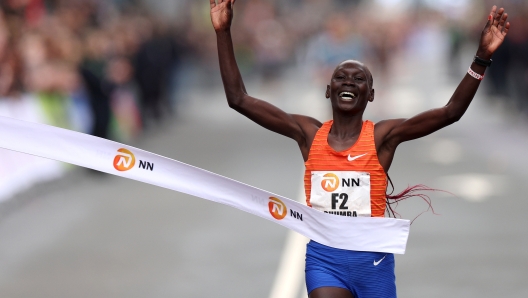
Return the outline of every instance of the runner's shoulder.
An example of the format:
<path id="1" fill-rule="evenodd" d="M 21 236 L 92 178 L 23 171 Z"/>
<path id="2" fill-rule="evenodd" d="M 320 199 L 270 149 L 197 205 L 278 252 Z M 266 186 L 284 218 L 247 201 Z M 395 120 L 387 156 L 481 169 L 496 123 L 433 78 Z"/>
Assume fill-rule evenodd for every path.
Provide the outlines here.
<path id="1" fill-rule="evenodd" d="M 399 119 L 389 119 L 380 121 L 376 123 L 375 122 L 374 132 L 376 143 L 377 144 L 381 144 L 386 142 L 390 136 L 390 133 L 399 125 L 407 119 L 401 118 Z"/>
<path id="2" fill-rule="evenodd" d="M 305 131 L 310 131 L 314 130 L 316 131 L 321 127 L 323 123 L 316 119 L 315 118 L 303 115 L 296 114 L 292 114 L 292 116 L 304 132 Z"/>
<path id="3" fill-rule="evenodd" d="M 315 136 L 315 135 L 323 123 L 316 119 L 312 117 L 307 116 L 303 115 L 293 114 L 291 116 L 294 118 L 300 129 L 302 131 L 303 137 L 307 144 L 311 144 L 311 142 Z"/>

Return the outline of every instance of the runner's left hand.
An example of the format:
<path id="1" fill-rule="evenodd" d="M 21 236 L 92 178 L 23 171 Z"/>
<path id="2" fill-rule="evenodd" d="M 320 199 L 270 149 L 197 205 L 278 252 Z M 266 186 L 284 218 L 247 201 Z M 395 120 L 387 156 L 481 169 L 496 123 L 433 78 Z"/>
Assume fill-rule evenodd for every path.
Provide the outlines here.
<path id="1" fill-rule="evenodd" d="M 493 6 L 490 13 L 488 17 L 488 22 L 485 27 L 482 33 L 477 54 L 481 58 L 486 59 L 490 59 L 493 54 L 503 42 L 508 32 L 510 27 L 510 23 L 506 22 L 508 15 L 503 8 L 498 9 L 498 12 L 496 6 Z"/>

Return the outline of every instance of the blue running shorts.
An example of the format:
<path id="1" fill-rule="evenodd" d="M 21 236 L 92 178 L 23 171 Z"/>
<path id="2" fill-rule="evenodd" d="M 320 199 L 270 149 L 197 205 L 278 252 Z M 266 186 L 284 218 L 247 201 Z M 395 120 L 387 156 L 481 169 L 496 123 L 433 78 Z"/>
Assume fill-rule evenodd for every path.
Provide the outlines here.
<path id="1" fill-rule="evenodd" d="M 311 240 L 307 245 L 305 275 L 308 293 L 310 293 L 315 289 L 322 287 L 337 287 L 347 289 L 353 294 L 355 298 L 388 298 L 397 297 L 395 279 L 395 266 L 394 255 L 389 253 L 367 252 L 346 250 L 329 247 Z"/>

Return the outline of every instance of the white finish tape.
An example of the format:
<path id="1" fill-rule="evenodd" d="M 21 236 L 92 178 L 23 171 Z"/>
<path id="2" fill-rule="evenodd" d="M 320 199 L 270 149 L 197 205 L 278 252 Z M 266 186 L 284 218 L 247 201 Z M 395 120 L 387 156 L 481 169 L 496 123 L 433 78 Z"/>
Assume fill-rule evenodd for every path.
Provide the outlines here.
<path id="1" fill-rule="evenodd" d="M 324 245 L 347 250 L 369 251 L 404 254 L 409 232 L 410 224 L 408 220 L 384 218 L 358 217 L 348 217 L 326 214 L 300 203 L 198 168 L 142 150 L 104 139 L 68 130 L 45 125 L 27 122 L 0 116 L 0 147 L 7 149 L 60 161 L 155 185 L 234 207 L 282 225 Z"/>

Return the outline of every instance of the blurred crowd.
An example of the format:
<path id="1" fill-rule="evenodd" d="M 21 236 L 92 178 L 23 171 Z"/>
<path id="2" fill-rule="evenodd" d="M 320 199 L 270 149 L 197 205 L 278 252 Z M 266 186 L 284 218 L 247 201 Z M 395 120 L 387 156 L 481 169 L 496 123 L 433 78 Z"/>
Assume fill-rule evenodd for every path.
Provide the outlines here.
<path id="1" fill-rule="evenodd" d="M 149 122 L 161 120 L 172 108 L 168 98 L 169 81 L 177 60 L 179 48 L 168 24 L 158 20 L 141 8 L 140 4 L 127 0 L 102 1 L 90 0 L 3 0 L 0 12 L 0 106 L 1 114 L 19 118 L 26 118 L 32 116 L 19 114 L 33 110 L 35 120 L 92 134 L 96 136 L 126 141 L 135 138 Z M 21 111 L 21 106 L 27 107 Z"/>
<path id="2" fill-rule="evenodd" d="M 220 81 L 214 32 L 210 22 L 208 0 L 0 0 L 0 115 L 54 125 L 124 142 L 132 141 L 144 131 L 174 117 L 181 100 L 190 100 L 192 92 L 219 87 Z M 355 59 L 367 63 L 374 74 L 376 85 L 389 80 L 402 53 L 438 59 L 439 55 L 451 65 L 453 77 L 459 80 L 467 69 L 460 69 L 460 65 L 468 65 L 471 61 L 462 61 L 465 47 L 474 51 L 489 8 L 494 4 L 506 6 L 512 27 L 506 42 L 495 55 L 493 66 L 488 70 L 486 84 L 492 97 L 528 114 L 528 1 L 522 0 L 362 0 L 237 0 L 233 30 L 237 60 L 245 79 L 267 83 L 283 77 L 290 68 L 314 85 L 325 86 L 335 66 L 345 59 Z M 0 164 L 9 159 L 0 154 Z"/>
<path id="3" fill-rule="evenodd" d="M 372 68 L 379 69 L 381 73 L 385 72 L 390 60 L 390 53 L 403 46 L 410 24 L 403 19 L 391 17 L 389 13 L 379 14 L 371 2 L 358 0 L 293 0 L 289 1 L 271 0 L 253 0 L 249 1 L 237 1 L 234 35 L 237 57 L 243 71 L 250 74 L 257 73 L 266 80 L 278 78 L 283 70 L 294 65 L 307 71 L 317 83 L 326 84 L 332 71 L 338 63 L 348 59 L 354 59 L 366 62 Z M 213 43 L 215 38 L 209 38 Z"/>
<path id="4" fill-rule="evenodd" d="M 88 133 L 96 136 L 124 141 L 132 140 L 148 127 L 170 117 L 185 89 L 219 84 L 216 56 L 216 42 L 209 18 L 209 2 L 180 0 L 179 10 L 162 16 L 149 7 L 149 1 L 129 0 L 2 0 L 0 14 L 0 115 L 47 123 Z M 359 10 L 360 0 L 253 0 L 237 2 L 234 35 L 238 60 L 243 73 L 249 77 L 258 76 L 266 81 L 278 78 L 283 71 L 294 64 L 306 65 L 316 81 L 325 82 L 336 64 L 349 58 L 366 61 L 383 71 L 387 67 L 391 51 L 401 46 L 409 24 L 403 19 L 373 17 L 376 10 Z"/>
<path id="5" fill-rule="evenodd" d="M 219 84 L 216 56 L 216 41 L 209 21 L 209 1 L 176 0 L 178 10 L 161 15 L 149 6 L 153 1 L 127 0 L 1 0 L 0 21 L 0 114 L 15 117 L 18 104 L 37 105 L 41 111 L 40 121 L 92 134 L 101 137 L 127 141 L 139 135 L 143 129 L 172 116 L 180 97 L 184 97 L 187 89 Z M 434 24 L 446 33 L 451 55 L 446 57 L 456 67 L 463 45 L 476 42 L 482 27 L 481 19 L 492 4 L 504 5 L 508 9 L 513 27 L 504 46 L 495 54 L 493 67 L 489 70 L 490 92 L 520 109 L 528 111 L 526 96 L 528 75 L 528 1 L 504 0 L 494 3 L 490 0 L 431 1 L 391 0 L 362 1 L 358 0 L 252 0 L 236 2 L 236 15 L 233 33 L 238 62 L 245 78 L 259 77 L 265 81 L 279 78 L 283 71 L 294 65 L 302 67 L 315 83 L 325 84 L 332 70 L 342 60 L 355 59 L 367 62 L 378 80 L 387 76 L 391 62 L 398 58 L 399 51 L 413 46 L 413 41 L 429 52 L 439 47 L 420 35 Z"/>

